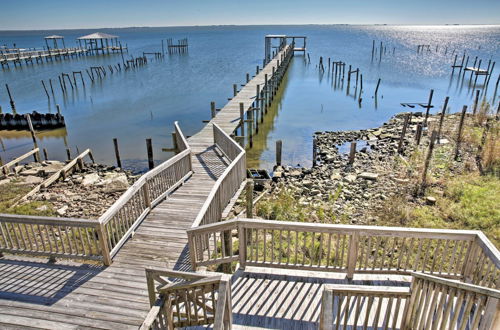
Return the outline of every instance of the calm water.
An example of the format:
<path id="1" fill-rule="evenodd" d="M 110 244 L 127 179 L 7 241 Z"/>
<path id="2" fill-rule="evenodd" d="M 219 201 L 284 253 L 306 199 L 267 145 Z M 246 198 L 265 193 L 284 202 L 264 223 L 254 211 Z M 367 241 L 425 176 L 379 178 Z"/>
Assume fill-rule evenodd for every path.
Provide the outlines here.
<path id="1" fill-rule="evenodd" d="M 283 139 L 283 163 L 309 165 L 312 147 L 312 135 L 315 131 L 366 128 L 381 124 L 393 114 L 409 109 L 401 106 L 402 102 L 426 102 L 430 88 L 434 89 L 434 102 L 437 112 L 446 95 L 450 96 L 449 111 L 459 111 L 464 104 L 471 105 L 473 97 L 467 75 L 465 81 L 450 76 L 454 53 L 459 55 L 459 62 L 464 51 L 473 59 L 476 55 L 482 59 L 484 69 L 489 60 L 500 62 L 500 26 L 258 26 L 238 27 L 215 27 L 102 29 L 98 31 L 119 35 L 120 40 L 130 48 L 126 57 L 141 55 L 143 51 L 160 51 L 162 38 L 189 38 L 189 54 L 166 56 L 164 60 L 152 60 L 144 67 L 109 75 L 92 85 L 85 77 L 87 86 L 62 96 L 57 82 L 55 100 L 48 102 L 40 80 L 56 82 L 58 73 L 83 70 L 91 66 L 121 63 L 121 55 L 82 57 L 78 59 L 49 62 L 42 65 L 14 67 L 0 71 L 0 104 L 5 112 L 10 111 L 7 93 L 4 84 L 8 82 L 19 113 L 55 111 L 55 103 L 60 104 L 67 123 L 67 129 L 40 133 L 40 146 L 47 149 L 51 158 L 65 158 L 65 144 L 75 153 L 77 149 L 91 148 L 98 162 L 114 164 L 113 138 L 118 138 L 123 162 L 129 168 L 144 168 L 146 156 L 145 138 L 153 138 L 155 160 L 160 161 L 171 157 L 171 153 L 162 152 L 161 148 L 170 147 L 173 122 L 177 120 L 187 136 L 193 134 L 202 127 L 202 120 L 210 117 L 210 101 L 215 101 L 218 107 L 223 106 L 232 93 L 232 83 L 244 83 L 246 72 L 254 73 L 256 66 L 262 64 L 265 34 L 306 35 L 311 62 L 307 64 L 303 56 L 296 56 L 292 62 L 277 101 L 255 141 L 255 146 L 249 153 L 250 165 L 270 168 L 274 160 L 274 146 L 277 139 Z M 317 67 L 319 56 L 343 61 L 359 69 L 363 76 L 363 90 L 361 107 L 352 81 L 348 94 L 346 89 L 347 81 L 335 84 L 328 73 L 320 75 Z M 75 38 L 95 30 L 0 32 L 0 45 L 16 43 L 17 47 L 43 47 L 43 36 L 54 34 L 65 35 L 67 47 L 76 45 Z M 5 161 L 32 148 L 30 137 L 23 132 L 0 132 L 0 155 Z M 500 67 L 498 62 L 487 90 L 482 89 L 481 96 L 490 102 L 499 102 L 494 90 Z M 371 61 L 372 39 L 385 42 L 386 52 L 380 61 L 378 57 Z M 418 44 L 431 44 L 432 53 L 416 54 Z M 372 97 L 378 77 L 382 80 L 377 101 Z"/>

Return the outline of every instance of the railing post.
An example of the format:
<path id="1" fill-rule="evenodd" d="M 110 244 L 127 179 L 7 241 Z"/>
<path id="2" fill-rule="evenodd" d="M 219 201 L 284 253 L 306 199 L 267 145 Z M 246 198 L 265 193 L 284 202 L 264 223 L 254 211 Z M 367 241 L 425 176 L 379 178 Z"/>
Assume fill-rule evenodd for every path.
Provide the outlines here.
<path id="1" fill-rule="evenodd" d="M 499 300 L 498 298 L 488 297 L 485 308 L 484 318 L 482 321 L 479 329 L 481 330 L 485 330 L 494 329 L 495 324 L 500 324 L 500 307 Z"/>
<path id="2" fill-rule="evenodd" d="M 189 254 L 191 265 L 191 267 L 193 271 L 196 271 L 196 252 L 197 247 L 195 245 L 195 241 L 192 233 L 187 231 L 188 239 Z"/>
<path id="3" fill-rule="evenodd" d="M 319 330 L 328 330 L 333 329 L 333 300 L 334 298 L 332 290 L 325 288 L 322 294 L 322 298 L 320 315 L 320 319 Z M 339 322 L 338 317 L 336 322 Z"/>
<path id="4" fill-rule="evenodd" d="M 104 265 L 109 266 L 110 266 L 112 262 L 110 254 L 110 251 L 108 243 L 108 238 L 106 230 L 105 225 L 101 223 L 97 229 L 97 230 L 99 234 L 99 238 L 102 256 L 103 256 L 103 261 Z"/>
<path id="5" fill-rule="evenodd" d="M 348 259 L 347 272 L 347 278 L 351 280 L 353 279 L 358 254 L 359 238 L 359 232 L 355 232 L 351 235 L 349 243 Z"/>
<path id="6" fill-rule="evenodd" d="M 463 281 L 468 283 L 472 280 L 471 276 L 474 270 L 474 261 L 478 259 L 476 258 L 478 249 L 480 248 L 476 241 L 479 238 L 476 236 L 474 240 L 472 240 L 470 244 L 471 244 L 467 252 L 464 262 L 462 274 L 463 277 Z"/>
<path id="7" fill-rule="evenodd" d="M 146 205 L 149 208 L 151 208 L 151 200 L 149 192 L 149 180 L 146 179 L 144 184 L 142 187 L 143 194 Z"/>
<path id="8" fill-rule="evenodd" d="M 148 294 L 150 305 L 150 307 L 153 307 L 156 301 L 155 285 L 154 284 L 153 271 L 149 269 L 146 269 L 145 272 L 146 272 L 146 276 L 147 284 Z"/>
<path id="9" fill-rule="evenodd" d="M 247 248 L 247 244 L 246 239 L 247 239 L 246 235 L 246 231 L 243 223 L 238 223 L 237 227 L 238 231 L 239 245 L 239 259 L 240 267 L 243 271 L 244 270 L 246 263 L 247 255 L 246 257 Z"/>

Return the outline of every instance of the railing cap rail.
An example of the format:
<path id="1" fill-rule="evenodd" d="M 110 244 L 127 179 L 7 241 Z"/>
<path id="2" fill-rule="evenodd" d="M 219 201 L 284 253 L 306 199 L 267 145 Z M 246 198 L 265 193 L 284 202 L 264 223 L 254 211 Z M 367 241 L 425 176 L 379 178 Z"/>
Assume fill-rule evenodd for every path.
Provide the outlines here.
<path id="1" fill-rule="evenodd" d="M 337 292 L 348 293 L 361 293 L 367 295 L 373 295 L 382 294 L 387 295 L 410 296 L 410 287 L 406 286 L 399 286 L 401 287 L 391 286 L 355 285 L 342 284 L 324 284 L 324 290 L 329 290 Z"/>
<path id="2" fill-rule="evenodd" d="M 355 225 L 308 223 L 288 221 L 274 220 L 251 219 L 245 218 L 239 218 L 234 220 L 239 224 L 250 224 L 263 227 L 267 226 L 285 228 L 289 226 L 303 228 L 304 230 L 319 231 L 331 228 L 349 233 L 372 234 L 380 234 L 397 236 L 401 233 L 418 235 L 419 234 L 430 234 L 433 236 L 439 235 L 443 238 L 472 239 L 482 232 L 474 230 L 465 230 L 435 229 L 408 227 L 391 227 L 377 226 Z M 199 226 L 201 227 L 205 228 L 205 226 Z"/>
<path id="3" fill-rule="evenodd" d="M 159 172 L 172 165 L 187 155 L 190 155 L 191 151 L 189 148 L 183 151 L 164 162 L 155 168 L 149 171 L 143 175 L 129 188 L 120 196 L 118 200 L 114 202 L 112 206 L 108 208 L 104 214 L 99 217 L 99 221 L 104 224 L 108 222 L 119 210 L 129 199 L 132 195 L 142 188 L 146 181 L 155 176 Z"/>
<path id="4" fill-rule="evenodd" d="M 92 227 L 100 224 L 97 219 L 89 219 L 73 218 L 57 217 L 37 216 L 29 215 L 7 214 L 0 213 L 0 222 L 6 221 L 11 222 L 33 224 L 56 225 L 64 225 L 85 226 Z"/>
<path id="5" fill-rule="evenodd" d="M 418 278 L 442 284 L 459 289 L 467 290 L 468 291 L 472 291 L 479 294 L 487 295 L 494 298 L 500 299 L 500 290 L 498 290 L 491 288 L 484 287 L 472 284 L 466 283 L 456 280 L 452 280 L 419 272 L 411 272 L 411 275 Z"/>

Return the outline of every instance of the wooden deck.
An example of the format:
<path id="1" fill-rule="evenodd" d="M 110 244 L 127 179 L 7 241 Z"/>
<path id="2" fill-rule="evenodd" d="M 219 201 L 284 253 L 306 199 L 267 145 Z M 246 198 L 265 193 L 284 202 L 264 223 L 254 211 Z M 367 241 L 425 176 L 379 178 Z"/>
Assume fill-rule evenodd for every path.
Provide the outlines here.
<path id="1" fill-rule="evenodd" d="M 348 284 L 403 287 L 409 287 L 411 276 L 356 274 L 352 281 L 348 281 L 344 274 L 293 270 L 292 276 L 289 270 L 269 269 L 257 267 L 248 267 L 243 271 L 236 272 L 232 279 L 232 293 L 233 321 L 234 325 L 255 327 L 271 329 L 318 329 L 321 306 L 321 298 L 324 286 L 328 284 Z"/>
<path id="2" fill-rule="evenodd" d="M 154 208 L 114 258 L 111 266 L 91 265 L 69 261 L 59 261 L 55 264 L 46 263 L 46 260 L 29 257 L 7 255 L 0 259 L 0 328 L 38 328 L 71 329 L 80 327 L 121 329 L 136 328 L 141 324 L 149 309 L 145 272 L 145 267 L 172 268 L 178 270 L 190 271 L 186 229 L 190 228 L 218 177 L 222 174 L 228 163 L 215 148 L 212 125 L 210 123 L 188 140 L 192 151 L 193 175 L 167 199 Z M 277 60 L 271 62 L 238 93 L 217 115 L 214 120 L 227 134 L 232 134 L 239 124 L 240 114 L 240 103 L 244 103 L 246 112 L 250 109 L 256 94 L 256 85 L 264 83 L 265 74 L 271 75 Z"/>

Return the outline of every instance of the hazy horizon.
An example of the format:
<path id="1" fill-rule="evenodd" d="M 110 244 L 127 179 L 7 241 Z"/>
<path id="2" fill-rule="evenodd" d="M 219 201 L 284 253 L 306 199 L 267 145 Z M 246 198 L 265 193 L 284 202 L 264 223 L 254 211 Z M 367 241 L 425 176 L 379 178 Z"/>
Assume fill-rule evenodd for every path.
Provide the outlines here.
<path id="1" fill-rule="evenodd" d="M 404 2 L 397 0 L 380 0 L 376 2 L 365 0 L 341 0 L 334 2 L 330 0 L 314 0 L 306 2 L 254 0 L 253 2 L 239 2 L 232 0 L 217 0 L 213 1 L 197 0 L 182 2 L 176 2 L 161 0 L 150 0 L 139 2 L 128 0 L 111 0 L 107 1 L 89 0 L 82 2 L 68 2 L 64 0 L 37 1 L 25 0 L 21 6 L 17 0 L 3 0 L 0 15 L 0 30 L 5 31 L 80 29 L 144 27 L 228 26 L 235 25 L 253 26 L 258 25 L 336 25 L 340 24 L 359 25 L 479 25 L 500 25 L 500 0 L 478 0 L 473 2 L 464 0 L 423 0 L 416 2 Z"/>
<path id="2" fill-rule="evenodd" d="M 106 26 L 86 27 L 64 28 L 54 28 L 32 29 L 0 29 L 0 32 L 31 31 L 54 31 L 58 30 L 62 31 L 67 30 L 88 30 L 93 29 L 97 30 L 102 29 L 128 29 L 151 28 L 173 28 L 177 27 L 181 28 L 192 27 L 228 27 L 232 26 L 245 27 L 268 26 L 342 26 L 401 26 L 420 26 L 418 27 L 426 26 L 430 27 L 441 26 L 482 26 L 486 27 L 491 26 L 500 26 L 500 23 L 495 23 L 487 24 L 489 23 L 465 24 L 452 23 L 442 24 L 400 24 L 378 23 L 358 23 L 354 24 L 344 23 L 332 23 L 328 24 L 312 23 L 295 24 L 292 23 L 288 24 L 218 24 L 202 25 L 204 24 L 196 25 L 170 25 L 154 26 L 150 25 L 138 26 Z"/>

